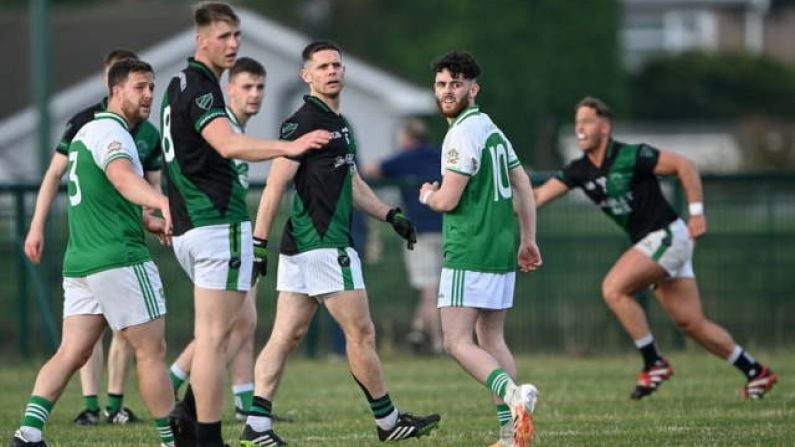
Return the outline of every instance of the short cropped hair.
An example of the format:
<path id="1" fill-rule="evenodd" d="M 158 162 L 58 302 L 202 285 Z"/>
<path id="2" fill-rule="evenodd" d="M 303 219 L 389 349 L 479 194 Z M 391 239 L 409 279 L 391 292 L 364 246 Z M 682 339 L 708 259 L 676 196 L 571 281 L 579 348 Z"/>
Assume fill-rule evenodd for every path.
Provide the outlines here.
<path id="1" fill-rule="evenodd" d="M 130 50 L 123 48 L 116 48 L 107 53 L 103 59 L 103 68 L 106 69 L 115 63 L 123 59 L 130 59 L 137 60 L 139 59 L 138 55 L 134 52 Z"/>
<path id="2" fill-rule="evenodd" d="M 127 58 L 114 63 L 110 68 L 108 74 L 108 84 L 109 94 L 112 95 L 112 90 L 114 86 L 124 83 L 131 73 L 154 73 L 154 72 L 150 64 L 140 60 Z"/>
<path id="3" fill-rule="evenodd" d="M 231 6 L 226 3 L 220 2 L 202 2 L 197 5 L 194 10 L 194 22 L 197 27 L 203 27 L 208 26 L 216 22 L 226 22 L 235 25 L 240 25 L 240 20 Z"/>
<path id="4" fill-rule="evenodd" d="M 304 63 L 310 60 L 314 54 L 320 51 L 327 50 L 332 50 L 338 52 L 341 56 L 342 52 L 338 45 L 330 41 L 324 40 L 318 40 L 310 43 L 306 46 L 302 52 L 302 59 Z"/>
<path id="5" fill-rule="evenodd" d="M 428 134 L 428 129 L 424 121 L 416 117 L 412 117 L 405 120 L 402 128 L 406 135 L 414 141 L 421 143 L 427 143 L 429 135 Z"/>
<path id="6" fill-rule="evenodd" d="M 580 100 L 577 104 L 575 108 L 575 113 L 581 107 L 587 107 L 594 110 L 598 116 L 605 118 L 609 121 L 612 122 L 614 116 L 612 111 L 606 103 L 600 99 L 592 96 L 587 96 Z"/>
<path id="7" fill-rule="evenodd" d="M 229 71 L 229 79 L 233 78 L 239 74 L 244 73 L 248 73 L 257 76 L 266 77 L 266 70 L 262 64 L 252 58 L 246 57 L 242 57 L 237 59 L 235 63 Z"/>
<path id="8" fill-rule="evenodd" d="M 477 78 L 481 72 L 480 66 L 475 59 L 469 52 L 460 50 L 453 50 L 434 60 L 432 64 L 433 73 L 438 73 L 446 69 L 455 77 L 461 75 L 466 79 L 472 80 Z"/>

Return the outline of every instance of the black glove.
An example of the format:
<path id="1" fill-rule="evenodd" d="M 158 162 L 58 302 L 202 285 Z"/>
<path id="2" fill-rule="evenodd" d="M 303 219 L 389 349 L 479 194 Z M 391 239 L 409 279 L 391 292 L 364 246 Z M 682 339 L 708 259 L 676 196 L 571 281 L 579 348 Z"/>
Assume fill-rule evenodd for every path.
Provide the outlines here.
<path id="1" fill-rule="evenodd" d="M 254 251 L 253 249 L 254 259 L 253 275 L 255 279 L 259 275 L 266 276 L 267 272 L 267 240 L 254 237 L 253 239 Z"/>
<path id="2" fill-rule="evenodd" d="M 417 240 L 416 235 L 416 231 L 413 225 L 406 215 L 402 211 L 400 208 L 396 207 L 389 211 L 386 217 L 386 221 L 391 224 L 396 233 L 407 241 L 407 248 L 412 251 Z"/>

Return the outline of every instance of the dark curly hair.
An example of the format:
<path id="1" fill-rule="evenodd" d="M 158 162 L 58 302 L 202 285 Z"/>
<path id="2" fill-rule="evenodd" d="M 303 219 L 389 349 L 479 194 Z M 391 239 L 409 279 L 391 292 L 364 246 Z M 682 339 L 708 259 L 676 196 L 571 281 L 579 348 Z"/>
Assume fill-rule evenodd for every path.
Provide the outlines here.
<path id="1" fill-rule="evenodd" d="M 435 74 L 447 69 L 455 78 L 462 74 L 465 79 L 475 79 L 480 75 L 481 71 L 480 67 L 476 60 L 469 52 L 460 50 L 453 50 L 432 61 L 432 68 Z"/>

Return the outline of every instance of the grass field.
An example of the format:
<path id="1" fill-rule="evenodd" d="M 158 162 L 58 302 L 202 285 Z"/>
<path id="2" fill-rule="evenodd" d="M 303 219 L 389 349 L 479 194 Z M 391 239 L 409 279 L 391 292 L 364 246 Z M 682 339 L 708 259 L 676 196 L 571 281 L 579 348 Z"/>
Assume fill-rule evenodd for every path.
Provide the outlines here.
<path id="1" fill-rule="evenodd" d="M 795 353 L 789 350 L 756 354 L 773 365 L 781 378 L 777 388 L 763 401 L 744 401 L 738 398 L 743 378 L 725 363 L 698 351 L 670 355 L 677 374 L 655 396 L 640 402 L 629 401 L 628 396 L 640 360 L 632 355 L 581 359 L 558 356 L 523 356 L 518 359 L 522 379 L 529 379 L 539 387 L 542 396 L 535 417 L 537 434 L 533 446 L 794 446 L 795 440 Z M 312 361 L 297 359 L 290 363 L 274 407 L 275 413 L 293 418 L 296 422 L 277 424 L 276 429 L 292 446 L 350 447 L 379 445 L 369 411 L 363 397 L 349 375 L 345 363 L 337 360 Z M 454 362 L 446 358 L 423 359 L 389 358 L 385 363 L 393 401 L 403 410 L 420 413 L 439 412 L 443 415 L 441 427 L 429 437 L 405 442 L 410 446 L 461 447 L 486 446 L 496 440 L 496 418 L 487 392 L 462 372 Z M 81 400 L 76 377 L 56 407 L 45 432 L 49 446 L 156 446 L 155 433 L 150 424 L 123 427 L 105 425 L 95 428 L 79 428 L 71 425 L 71 418 L 80 410 Z M 35 365 L 9 367 L 6 363 L 0 370 L 0 418 L 5 436 L 9 436 L 17 426 L 35 374 Z M 227 410 L 224 431 L 227 441 L 237 440 L 241 427 Z M 145 415 L 144 407 L 132 388 L 128 393 L 127 405 Z"/>

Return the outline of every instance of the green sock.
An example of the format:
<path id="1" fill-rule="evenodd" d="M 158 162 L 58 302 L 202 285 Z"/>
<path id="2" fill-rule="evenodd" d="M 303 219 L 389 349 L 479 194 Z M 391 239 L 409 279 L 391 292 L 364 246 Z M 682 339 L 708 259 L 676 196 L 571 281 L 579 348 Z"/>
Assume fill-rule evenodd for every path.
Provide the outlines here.
<path id="1" fill-rule="evenodd" d="M 169 369 L 169 377 L 171 381 L 173 389 L 176 395 L 183 383 L 187 380 L 188 374 L 183 371 L 175 362 Z"/>
<path id="2" fill-rule="evenodd" d="M 108 404 L 106 408 L 109 415 L 121 410 L 123 403 L 123 394 L 114 394 L 108 393 Z"/>
<path id="3" fill-rule="evenodd" d="M 162 418 L 155 418 L 155 425 L 159 434 L 160 439 L 161 443 L 168 447 L 174 447 L 174 436 L 172 432 L 168 417 Z"/>
<path id="4" fill-rule="evenodd" d="M 245 411 L 249 411 L 251 406 L 253 395 L 254 387 L 254 383 L 247 383 L 245 384 L 241 384 L 233 385 L 232 388 L 233 394 L 234 394 L 235 406 Z"/>
<path id="5" fill-rule="evenodd" d="M 86 409 L 93 412 L 99 412 L 99 404 L 97 395 L 84 395 L 83 397 L 85 410 Z"/>
<path id="6" fill-rule="evenodd" d="M 486 386 L 492 390 L 500 399 L 505 400 L 505 395 L 509 385 L 513 383 L 511 378 L 502 368 L 497 368 L 490 373 L 486 382 Z"/>
<path id="7" fill-rule="evenodd" d="M 25 409 L 25 412 L 21 424 L 22 426 L 31 427 L 41 430 L 46 422 L 53 407 L 54 403 L 40 396 L 31 395 Z"/>
<path id="8" fill-rule="evenodd" d="M 502 427 L 512 422 L 512 416 L 511 411 L 508 405 L 503 403 L 496 405 L 496 409 L 499 426 Z"/>

